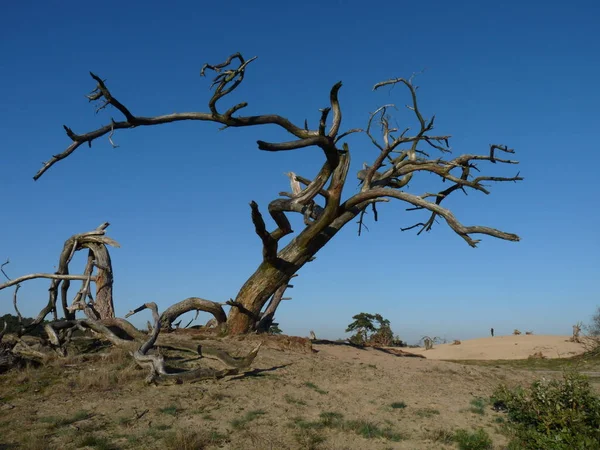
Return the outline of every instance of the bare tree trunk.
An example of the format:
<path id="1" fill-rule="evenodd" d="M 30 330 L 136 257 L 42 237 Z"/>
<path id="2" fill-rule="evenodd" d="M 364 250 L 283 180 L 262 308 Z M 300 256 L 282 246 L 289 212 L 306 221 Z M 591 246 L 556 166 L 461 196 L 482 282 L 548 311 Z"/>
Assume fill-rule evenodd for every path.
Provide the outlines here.
<path id="1" fill-rule="evenodd" d="M 227 320 L 227 329 L 229 334 L 242 334 L 247 333 L 253 329 L 254 325 L 259 319 L 259 315 L 261 310 L 268 300 L 283 283 L 287 283 L 290 275 L 276 268 L 265 262 L 264 261 L 242 287 L 234 301 Z"/>
<path id="2" fill-rule="evenodd" d="M 262 333 L 268 333 L 274 321 L 274 317 L 275 313 L 281 302 L 284 299 L 283 296 L 287 288 L 293 286 L 288 284 L 290 280 L 287 280 L 284 284 L 280 285 L 271 298 L 268 305 L 266 309 L 261 313 L 260 318 L 255 328 L 257 332 Z"/>
<path id="3" fill-rule="evenodd" d="M 288 283 L 291 277 L 295 274 L 308 262 L 312 259 L 321 248 L 327 244 L 344 225 L 355 217 L 361 211 L 357 209 L 357 211 L 337 219 L 328 226 L 321 224 L 323 231 L 319 232 L 315 225 L 304 230 L 283 249 L 279 253 L 277 259 L 274 264 L 264 260 L 255 272 L 242 287 L 232 305 L 227 321 L 227 329 L 229 335 L 249 333 L 260 319 L 260 312 L 267 302 L 281 286 Z"/>
<path id="4" fill-rule="evenodd" d="M 97 267 L 96 284 L 96 296 L 93 307 L 99 315 L 99 319 L 107 319 L 115 317 L 113 298 L 113 276 L 112 265 L 110 255 L 105 245 L 95 243 L 91 243 L 86 245 L 94 255 L 95 259 L 95 266 Z"/>

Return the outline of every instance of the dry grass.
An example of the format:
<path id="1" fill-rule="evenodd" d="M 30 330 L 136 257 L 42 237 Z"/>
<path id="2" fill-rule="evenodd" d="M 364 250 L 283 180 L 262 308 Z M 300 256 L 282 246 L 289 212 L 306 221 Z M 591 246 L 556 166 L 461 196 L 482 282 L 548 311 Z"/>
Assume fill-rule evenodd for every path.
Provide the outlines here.
<path id="1" fill-rule="evenodd" d="M 495 412 L 483 415 L 459 414 L 457 405 L 467 406 L 474 397 L 487 398 L 500 380 L 517 383 L 531 378 L 508 371 L 412 358 L 403 358 L 370 349 L 360 350 L 344 346 L 318 345 L 318 353 L 286 351 L 265 346 L 254 364 L 256 370 L 251 376 L 205 381 L 201 383 L 154 387 L 145 386 L 145 371 L 136 367 L 126 349 L 102 350 L 92 355 L 51 360 L 45 368 L 30 367 L 0 375 L 0 447 L 77 449 L 82 447 L 100 449 L 208 449 L 225 448 L 240 450 L 248 448 L 309 449 L 318 450 L 379 448 L 438 449 L 449 440 L 444 433 L 423 432 L 434 424 L 438 430 L 470 429 L 488 423 L 494 442 L 502 443 L 503 437 L 496 432 Z M 224 340 L 217 344 L 240 354 L 256 344 L 252 341 Z"/>
<path id="2" fill-rule="evenodd" d="M 432 431 L 426 436 L 433 441 L 438 442 L 442 444 L 449 445 L 453 444 L 454 440 L 454 432 L 450 431 L 451 430 L 443 429 L 439 428 Z"/>
<path id="3" fill-rule="evenodd" d="M 179 430 L 174 433 L 166 437 L 164 444 L 164 448 L 167 450 L 202 450 L 210 447 L 219 445 L 227 441 L 226 436 L 217 432 L 186 430 Z"/>

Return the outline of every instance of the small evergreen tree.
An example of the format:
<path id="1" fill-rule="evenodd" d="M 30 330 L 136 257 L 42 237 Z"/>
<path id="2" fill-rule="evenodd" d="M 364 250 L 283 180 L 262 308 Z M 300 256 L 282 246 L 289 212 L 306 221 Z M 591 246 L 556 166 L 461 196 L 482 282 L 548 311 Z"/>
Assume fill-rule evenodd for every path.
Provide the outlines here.
<path id="1" fill-rule="evenodd" d="M 350 342 L 360 345 L 364 345 L 368 340 L 370 336 L 370 333 L 374 333 L 376 329 L 373 323 L 376 317 L 375 315 L 367 313 L 361 313 L 351 317 L 355 320 L 347 326 L 346 332 L 355 332 L 355 334 L 350 338 Z"/>
<path id="2" fill-rule="evenodd" d="M 350 339 L 351 343 L 358 345 L 372 344 L 376 345 L 387 346 L 393 345 L 395 341 L 401 342 L 398 337 L 396 340 L 391 329 L 390 321 L 384 318 L 379 314 L 370 314 L 365 312 L 353 316 L 354 321 L 348 325 L 346 332 L 354 332 Z"/>
<path id="3" fill-rule="evenodd" d="M 269 334 L 275 335 L 279 335 L 283 333 L 283 332 L 279 327 L 279 323 L 277 323 L 273 322 L 270 327 L 268 331 Z"/>

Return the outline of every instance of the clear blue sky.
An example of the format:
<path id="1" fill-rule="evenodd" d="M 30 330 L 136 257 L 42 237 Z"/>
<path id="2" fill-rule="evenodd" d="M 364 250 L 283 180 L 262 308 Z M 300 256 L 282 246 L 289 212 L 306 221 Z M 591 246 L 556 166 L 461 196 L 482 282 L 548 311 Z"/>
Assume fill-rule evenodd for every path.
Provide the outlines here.
<path id="1" fill-rule="evenodd" d="M 512 243 L 486 237 L 474 250 L 442 223 L 426 236 L 399 230 L 421 218 L 397 202 L 380 207 L 380 221 L 359 239 L 350 225 L 302 271 L 276 319 L 288 334 L 342 337 L 352 315 L 363 311 L 383 314 L 401 337 L 414 341 L 424 334 L 463 339 L 487 334 L 492 326 L 502 335 L 516 328 L 567 335 L 575 321 L 587 320 L 600 300 L 598 144 L 600 80 L 600 4 L 594 1 L 552 2 L 367 2 L 363 1 L 245 2 L 134 2 L 21 1 L 0 5 L 0 99 L 3 205 L 0 226 L 0 258 L 10 257 L 9 275 L 53 271 L 65 238 L 110 221 L 109 234 L 123 246 L 113 252 L 116 309 L 119 316 L 149 299 L 163 308 L 191 295 L 223 302 L 233 296 L 261 259 L 261 247 L 250 220 L 248 203 L 255 199 L 263 208 L 289 185 L 286 170 L 311 177 L 322 164 L 322 153 L 310 150 L 272 154 L 257 151 L 255 140 L 275 141 L 285 136 L 271 127 L 219 131 L 212 123 L 184 123 L 117 132 L 113 150 L 105 138 L 82 148 L 34 183 L 32 177 L 48 157 L 69 145 L 62 124 L 82 134 L 120 116 L 114 111 L 95 112 L 84 97 L 94 86 L 88 70 L 105 77 L 113 94 L 136 114 L 147 115 L 207 109 L 209 80 L 198 76 L 203 62 L 218 63 L 234 52 L 257 56 L 234 100 L 250 102 L 247 113 L 279 113 L 300 124 L 307 118 L 314 128 L 331 86 L 342 79 L 343 129 L 364 126 L 370 112 L 385 102 L 407 103 L 403 89 L 370 91 L 375 82 L 427 69 L 417 80 L 424 115 L 436 114 L 437 132 L 451 134 L 455 153 L 486 152 L 490 143 L 503 143 L 516 148 L 524 183 L 494 185 L 492 195 L 458 195 L 447 203 L 465 225 L 489 225 L 520 234 L 522 242 Z M 19 303 L 25 315 L 34 315 L 47 300 L 47 280 L 24 284 Z M 354 170 L 377 154 L 364 137 L 350 139 Z M 0 314 L 12 311 L 12 290 L 0 291 Z M 72 267 L 72 271 L 83 270 L 83 254 Z M 488 165 L 487 172 L 515 175 Z M 346 193 L 357 188 L 352 175 Z M 402 111 L 398 116 L 403 127 L 408 116 Z"/>

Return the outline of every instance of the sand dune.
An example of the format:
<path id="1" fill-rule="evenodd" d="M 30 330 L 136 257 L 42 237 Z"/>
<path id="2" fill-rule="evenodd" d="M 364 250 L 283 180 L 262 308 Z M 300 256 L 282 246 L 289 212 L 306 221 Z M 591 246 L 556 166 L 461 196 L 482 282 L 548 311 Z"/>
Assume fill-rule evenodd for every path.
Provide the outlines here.
<path id="1" fill-rule="evenodd" d="M 423 348 L 415 348 L 407 349 L 411 352 L 424 355 L 429 359 L 460 360 L 487 360 L 510 359 L 525 359 L 534 353 L 541 352 L 546 358 L 555 358 L 568 357 L 583 353 L 584 349 L 582 345 L 568 341 L 570 336 L 544 335 L 511 335 L 482 338 L 462 341 L 461 345 L 443 344 L 435 345 L 433 349 L 427 351 Z"/>

